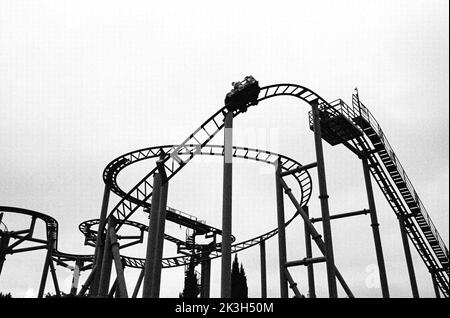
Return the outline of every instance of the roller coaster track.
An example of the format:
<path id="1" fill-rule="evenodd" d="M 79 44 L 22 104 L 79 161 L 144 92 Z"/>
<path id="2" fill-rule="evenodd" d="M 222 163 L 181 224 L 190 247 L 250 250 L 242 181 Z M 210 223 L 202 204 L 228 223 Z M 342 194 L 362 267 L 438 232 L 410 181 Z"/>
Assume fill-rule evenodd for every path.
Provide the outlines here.
<path id="1" fill-rule="evenodd" d="M 449 267 L 448 250 L 412 184 L 391 147 L 380 126 L 368 109 L 361 103 L 357 95 L 353 95 L 351 108 L 341 100 L 329 103 L 308 88 L 293 84 L 277 84 L 261 88 L 257 102 L 277 96 L 290 96 L 298 98 L 309 104 L 318 104 L 320 113 L 328 118 L 321 125 L 328 121 L 327 129 L 335 133 L 334 140 L 328 134 L 329 139 L 324 139 L 333 145 L 341 142 L 355 153 L 368 159 L 370 171 L 395 214 L 405 222 L 407 234 L 430 272 L 435 276 L 440 290 L 445 297 L 449 298 Z M 168 182 L 177 173 L 196 155 L 223 155 L 223 147 L 207 145 L 224 126 L 224 118 L 230 111 L 227 105 L 217 111 L 179 145 L 152 147 L 134 151 L 113 160 L 104 171 L 104 181 L 111 184 L 113 192 L 122 198 L 107 216 L 117 219 L 116 230 L 131 222 L 129 218 L 141 207 L 150 207 L 149 200 L 152 195 L 152 181 L 155 173 L 163 168 L 166 176 L 164 182 Z M 119 172 L 128 165 L 146 159 L 159 157 L 158 165 L 149 172 L 130 190 L 126 192 L 119 187 L 116 180 Z M 94 255 L 81 255 L 64 253 L 57 250 L 57 237 L 58 225 L 56 220 L 44 214 L 28 210 L 9 207 L 0 207 L 0 211 L 22 213 L 45 220 L 47 227 L 47 235 L 54 238 L 54 257 L 70 260 L 83 258 L 91 263 Z M 277 158 L 281 160 L 282 170 L 288 171 L 295 168 L 296 163 L 287 157 L 256 149 L 235 147 L 233 151 L 234 156 L 273 164 Z M 221 234 L 221 230 L 209 226 L 191 216 L 172 208 L 167 208 L 168 219 L 186 226 L 204 228 L 204 233 L 210 232 Z M 232 251 L 237 252 L 259 243 L 275 235 L 279 231 L 275 229 L 264 234 L 240 243 L 233 244 Z M 301 191 L 300 206 L 306 205 L 311 195 L 310 175 L 296 175 Z M 337 119 L 334 124 L 339 126 L 343 120 L 351 123 L 358 133 L 352 137 L 342 136 L 330 126 L 333 122 L 333 118 Z M 163 267 L 183 266 L 189 263 L 192 256 L 177 256 L 163 259 Z M 145 261 L 139 258 L 122 256 L 125 266 L 143 268 Z M 219 243 L 206 254 L 193 255 L 200 261 L 204 258 L 213 258 L 221 256 Z M 95 234 L 90 227 L 95 224 L 94 219 L 81 224 L 80 228 L 89 241 Z M 233 110 L 233 117 L 241 114 L 241 110 Z M 297 212 L 285 225 L 287 226 L 298 214 Z M 175 237 L 171 242 L 179 243 Z"/>
<path id="2" fill-rule="evenodd" d="M 445 297 L 449 297 L 449 263 L 448 250 L 412 184 L 378 123 L 370 112 L 360 101 L 356 93 L 352 97 L 352 108 L 340 99 L 328 104 L 323 104 L 318 108 L 331 120 L 342 115 L 363 133 L 349 142 L 362 154 L 367 156 L 370 172 L 396 215 L 404 221 L 407 234 L 428 269 L 436 278 L 439 288 Z M 310 115 L 310 127 L 311 125 L 311 113 Z"/>
<path id="3" fill-rule="evenodd" d="M 0 206 L 0 212 L 13 213 L 25 215 L 42 220 L 46 225 L 46 233 L 48 237 L 52 237 L 55 244 L 53 245 L 52 258 L 57 264 L 66 267 L 70 267 L 64 262 L 71 261 L 78 261 L 87 262 L 90 264 L 81 269 L 86 270 L 92 268 L 92 262 L 95 255 L 83 254 L 75 254 L 62 252 L 57 249 L 58 235 L 58 222 L 52 217 L 46 214 L 26 209 L 14 207 Z M 176 256 L 162 259 L 162 268 L 168 268 L 186 265 L 190 263 L 192 256 L 194 256 L 198 262 L 208 258 L 216 258 L 221 256 L 220 248 L 220 244 L 216 244 L 207 254 L 201 253 L 197 255 L 186 256 Z M 241 251 L 255 245 L 272 237 L 278 233 L 277 228 L 268 232 L 245 241 L 233 244 L 232 251 L 234 253 Z M 145 264 L 145 259 L 127 256 L 121 256 L 125 266 L 136 268 L 143 268 Z M 148 231 L 148 226 L 132 221 L 127 221 L 123 224 L 131 225 L 144 231 Z M 90 220 L 82 223 L 90 232 L 96 232 L 89 227 L 98 224 L 98 220 Z M 285 224 L 285 228 L 299 215 L 296 212 Z M 186 243 L 170 236 L 169 240 L 178 244 Z M 15 254 L 13 250 L 7 254 Z"/>
<path id="4" fill-rule="evenodd" d="M 45 223 L 46 227 L 46 231 L 47 241 L 51 240 L 53 243 L 52 249 L 53 247 L 52 257 L 59 265 L 66 266 L 62 264 L 66 261 L 74 261 L 79 260 L 85 262 L 92 263 L 93 259 L 93 255 L 74 254 L 68 253 L 63 252 L 58 250 L 58 221 L 49 215 L 31 210 L 21 208 L 4 206 L 0 206 L 0 212 L 13 213 L 30 216 L 33 219 L 37 219 L 41 220 Z M 13 254 L 19 251 L 11 249 L 8 254 Z M 31 233 L 27 233 L 28 237 L 26 238 L 31 238 L 33 234 L 31 230 Z M 42 248 L 46 248 L 43 245 Z"/>
<path id="5" fill-rule="evenodd" d="M 365 139 L 372 144 L 373 148 L 369 156 L 370 170 L 394 211 L 398 216 L 405 216 L 408 236 L 418 251 L 430 272 L 436 275 L 439 287 L 445 297 L 449 296 L 448 250 L 425 209 L 410 181 L 391 148 L 380 127 L 368 110 L 358 101 L 359 118 L 349 107 L 340 107 L 341 114 L 361 129 Z M 170 179 L 188 163 L 224 126 L 224 120 L 228 110 L 228 106 L 224 106 L 209 118 L 180 144 L 172 147 L 161 161 L 161 166 L 153 169 L 122 197 L 121 201 L 113 208 L 109 215 L 114 217 L 118 220 L 116 230 L 120 228 L 124 221 L 130 217 L 143 203 L 148 201 L 152 193 L 152 177 L 160 168 L 164 169 L 167 176 L 166 181 Z M 317 103 L 323 111 L 337 110 L 332 105 L 308 88 L 294 84 L 276 84 L 261 88 L 258 98 L 258 103 L 263 100 L 278 96 L 290 96 L 298 98 L 310 104 Z M 366 150 L 365 145 L 357 139 L 352 141 L 359 149 Z M 240 109 L 233 112 L 233 118 L 240 114 Z M 388 171 L 387 175 L 383 170 Z M 390 176 L 391 180 L 386 176 Z"/>
<path id="6" fill-rule="evenodd" d="M 228 111 L 227 106 L 224 106 L 208 119 L 187 138 L 180 144 L 172 147 L 165 153 L 158 152 L 165 157 L 161 160 L 161 167 L 166 171 L 166 183 L 191 160 L 196 155 L 200 153 L 202 148 L 224 127 L 224 119 Z M 152 194 L 152 183 L 153 175 L 158 171 L 159 167 L 155 167 L 145 176 L 130 190 L 126 193 L 121 193 L 122 198 L 112 210 L 108 216 L 114 216 L 117 220 L 116 231 L 122 226 L 124 220 L 130 218 L 133 213 L 137 211 L 140 206 L 146 205 Z M 312 91 L 302 86 L 290 84 L 279 84 L 261 88 L 258 101 L 262 101 L 271 97 L 280 96 L 284 95 L 297 97 L 308 103 L 315 101 L 322 103 L 327 103 L 321 97 Z M 126 163 L 118 160 L 111 163 L 120 166 Z M 242 112 L 238 110 L 233 111 L 233 118 Z M 107 174 L 103 176 L 107 181 Z"/>
<path id="7" fill-rule="evenodd" d="M 140 197 L 131 197 L 117 184 L 117 176 L 125 167 L 143 160 L 155 158 L 159 158 L 161 154 L 167 153 L 176 146 L 170 145 L 158 146 L 141 149 L 123 155 L 113 160 L 104 170 L 104 181 L 111 183 L 111 190 L 122 198 L 126 197 L 131 201 L 139 206 L 150 208 L 150 203 L 140 200 Z M 288 157 L 268 151 L 244 147 L 233 147 L 233 157 L 262 162 L 270 164 L 280 161 L 283 172 L 284 171 L 301 167 L 299 163 Z M 167 210 L 166 218 L 177 223 L 194 229 L 201 234 L 211 232 L 221 234 L 221 230 L 209 226 L 197 220 L 198 219 L 178 210 L 168 207 Z M 309 201 L 312 189 L 312 184 L 310 176 L 307 170 L 294 173 L 293 175 L 300 187 L 301 193 L 300 201 L 303 206 Z M 224 147 L 220 145 L 208 145 L 196 150 L 196 155 L 220 156 L 224 156 Z M 178 154 L 180 158 L 184 156 L 190 156 L 192 153 L 181 150 Z M 187 145 L 188 148 L 193 148 L 197 145 Z M 83 233 L 87 232 L 80 228 Z"/>
<path id="8" fill-rule="evenodd" d="M 69 267 L 65 262 L 72 261 L 81 261 L 90 263 L 81 270 L 86 270 L 92 268 L 93 255 L 63 253 L 57 249 L 58 235 L 58 222 L 52 217 L 42 213 L 21 208 L 0 206 L 0 212 L 6 212 L 23 214 L 43 220 L 46 224 L 47 235 L 53 236 L 55 244 L 52 255 L 53 260 L 59 265 Z M 105 169 L 104 178 L 112 183 L 112 190 L 121 196 L 124 192 L 117 183 L 117 177 L 120 171 L 131 164 L 147 159 L 158 158 L 162 151 L 173 148 L 173 144 L 166 146 L 160 146 L 150 147 L 134 151 L 121 156 L 112 161 Z M 283 170 L 294 169 L 302 166 L 298 162 L 286 156 L 263 150 L 241 147 L 233 147 L 233 157 L 261 162 L 272 165 L 277 162 L 281 162 Z M 189 264 L 193 256 L 197 262 L 210 258 L 216 258 L 221 256 L 220 243 L 210 246 L 207 251 L 192 255 L 168 257 L 162 260 L 162 268 L 168 268 L 182 266 Z M 309 200 L 312 189 L 312 180 L 306 169 L 292 175 L 299 185 L 301 204 L 306 204 Z M 272 237 L 278 233 L 278 227 L 268 232 L 250 239 L 232 244 L 232 253 L 238 252 L 260 243 Z M 92 246 L 98 232 L 91 228 L 99 223 L 98 219 L 83 221 L 79 226 L 80 231 L 85 235 L 86 241 Z M 173 213 L 177 215 L 182 215 L 191 221 L 187 225 L 185 220 L 181 224 L 195 228 L 205 226 L 212 231 L 221 234 L 220 230 L 209 226 L 186 213 L 168 207 L 167 214 Z M 210 145 L 205 147 L 197 154 L 205 156 L 224 156 L 223 145 Z M 145 259 L 121 255 L 125 266 L 136 268 L 143 268 L 145 264 Z M 148 232 L 148 226 L 129 220 L 125 220 L 122 225 L 128 225 Z M 180 246 L 187 243 L 165 233 L 166 239 Z M 286 227 L 298 216 L 297 212 L 285 223 Z M 174 222 L 180 220 L 174 216 Z M 116 164 L 121 161 L 121 165 Z"/>
<path id="9" fill-rule="evenodd" d="M 164 145 L 145 148 L 130 152 L 118 157 L 109 163 L 105 169 L 103 175 L 104 181 L 111 183 L 111 190 L 121 197 L 127 197 L 127 193 L 118 185 L 117 178 L 119 173 L 128 166 L 143 160 L 158 158 L 163 154 L 177 147 L 173 145 Z M 269 151 L 251 148 L 234 146 L 232 153 L 233 157 L 260 162 L 273 165 L 279 162 L 282 170 L 283 171 L 299 168 L 303 165 L 286 156 Z M 221 234 L 221 231 L 213 227 L 207 225 L 191 216 L 186 220 L 180 221 L 180 215 L 183 219 L 188 214 L 172 208 L 168 207 L 166 211 L 166 218 L 176 223 L 192 228 L 205 228 L 212 232 Z M 300 194 L 299 196 L 302 206 L 307 204 L 310 198 L 312 190 L 312 183 L 310 175 L 306 169 L 292 174 L 292 176 L 299 185 Z M 236 243 L 232 245 L 232 252 L 234 253 L 250 247 L 270 238 L 278 233 L 278 228 L 243 242 Z M 224 147 L 221 145 L 207 145 L 200 149 L 197 148 L 196 155 L 203 156 L 224 156 Z M 189 264 L 191 256 L 180 256 L 165 258 L 162 261 L 163 268 L 181 266 Z M 196 259 L 200 261 L 207 258 L 212 258 L 221 257 L 220 244 L 218 244 L 208 251 L 208 256 L 204 253 L 200 253 L 193 255 Z M 129 257 L 125 257 L 124 260 L 126 266 L 138 268 L 143 268 L 146 259 Z M 80 223 L 80 228 L 81 232 L 95 242 L 96 233 L 93 233 L 89 228 L 89 222 L 99 222 L 96 220 Z M 150 207 L 149 203 L 139 201 L 139 198 L 130 198 L 139 206 Z M 191 155 L 190 152 L 179 151 L 180 158 Z M 166 234 L 166 238 L 173 242 L 177 239 L 171 237 Z M 297 214 L 295 214 L 293 218 L 286 223 L 287 226 Z M 186 145 L 190 148 L 196 145 Z M 178 244 L 185 244 L 178 240 Z"/>

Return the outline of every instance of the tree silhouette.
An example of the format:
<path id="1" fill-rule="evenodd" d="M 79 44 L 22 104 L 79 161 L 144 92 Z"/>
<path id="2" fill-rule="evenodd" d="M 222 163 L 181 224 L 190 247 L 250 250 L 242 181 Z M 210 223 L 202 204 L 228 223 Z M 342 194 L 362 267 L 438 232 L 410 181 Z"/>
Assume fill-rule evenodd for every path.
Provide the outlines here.
<path id="1" fill-rule="evenodd" d="M 198 281 L 197 276 L 195 272 L 195 265 L 196 265 L 192 258 L 185 273 L 185 277 L 183 293 L 180 293 L 179 297 L 182 298 L 197 298 L 200 292 L 200 289 L 198 285 Z"/>
<path id="2" fill-rule="evenodd" d="M 245 272 L 243 267 L 241 263 L 240 267 L 236 253 L 235 256 L 232 266 L 231 277 L 231 298 L 248 298 L 248 293 L 247 280 Z"/>

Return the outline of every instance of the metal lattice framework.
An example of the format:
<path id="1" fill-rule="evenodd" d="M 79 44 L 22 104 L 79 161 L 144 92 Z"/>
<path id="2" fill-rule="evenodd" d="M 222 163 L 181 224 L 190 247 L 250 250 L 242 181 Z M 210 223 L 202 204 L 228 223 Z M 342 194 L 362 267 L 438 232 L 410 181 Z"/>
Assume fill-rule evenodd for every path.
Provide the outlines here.
<path id="1" fill-rule="evenodd" d="M 161 185 L 166 184 L 197 155 L 224 156 L 230 150 L 233 157 L 263 162 L 276 166 L 278 228 L 251 239 L 231 245 L 227 243 L 213 244 L 208 252 L 161 259 L 163 268 L 187 265 L 194 259 L 199 263 L 224 255 L 224 247 L 231 247 L 231 252 L 240 251 L 263 242 L 278 233 L 280 253 L 280 280 L 282 297 L 287 297 L 283 284 L 290 282 L 296 296 L 301 295 L 286 267 L 300 265 L 308 265 L 308 275 L 312 263 L 326 261 L 330 297 L 337 297 L 335 282 L 337 277 L 349 297 L 353 295 L 335 266 L 332 250 L 330 220 L 328 206 L 321 139 L 332 145 L 342 144 L 358 156 L 363 162 L 369 205 L 369 210 L 346 213 L 332 218 L 339 218 L 370 213 L 384 298 L 389 297 L 375 207 L 370 179 L 371 174 L 399 220 L 413 293 L 415 279 L 409 254 L 408 239 L 412 242 L 432 276 L 435 288 L 440 290 L 445 297 L 449 297 L 449 263 L 448 250 L 412 184 L 399 161 L 380 126 L 368 109 L 361 103 L 357 94 L 352 96 L 352 108 L 339 99 L 329 103 L 310 89 L 296 84 L 277 84 L 259 88 L 258 98 L 242 107 L 224 106 L 211 116 L 180 144 L 150 147 L 130 152 L 115 159 L 106 166 L 102 177 L 109 190 L 122 198 L 109 212 L 106 220 L 108 231 L 104 228 L 97 232 L 91 228 L 95 225 L 106 226 L 98 220 L 90 220 L 82 223 L 79 227 L 86 240 L 86 244 L 96 246 L 96 253 L 103 236 L 109 241 L 120 280 L 118 294 L 126 297 L 127 293 L 120 263 L 126 266 L 145 269 L 146 259 L 118 255 L 117 232 L 124 225 L 136 227 L 142 232 L 151 231 L 149 227 L 131 220 L 132 215 L 141 208 L 147 211 L 153 210 L 150 202 L 155 189 L 160 198 Z M 207 145 L 225 126 L 232 127 L 232 119 L 247 111 L 247 107 L 276 96 L 291 96 L 306 102 L 313 110 L 309 112 L 310 128 L 314 131 L 319 181 L 319 187 L 325 240 L 323 241 L 304 211 L 311 196 L 312 184 L 308 168 L 285 156 L 260 149 Z M 299 214 L 305 222 L 305 233 L 316 242 L 324 257 L 314 258 L 310 255 L 302 261 L 287 262 L 281 251 L 284 243 L 284 229 Z M 0 206 L 0 211 L 28 214 L 34 219 L 39 218 L 46 222 L 48 240 L 40 243 L 52 244 L 52 258 L 63 267 L 66 261 L 83 259 L 91 264 L 84 267 L 89 268 L 98 256 L 61 253 L 57 249 L 57 222 L 52 218 L 29 210 Z M 189 228 L 194 228 L 201 234 L 209 233 L 214 235 L 222 235 L 223 239 L 234 241 L 231 231 L 210 226 L 195 217 L 170 207 L 165 208 L 164 202 L 164 209 L 167 219 Z M 129 190 L 122 189 L 117 182 L 117 176 L 125 167 L 147 159 L 158 159 L 156 166 Z M 284 222 L 283 189 L 296 208 L 296 212 L 288 222 Z M 291 174 L 300 186 L 300 196 L 294 196 L 282 178 Z M 164 238 L 178 245 L 188 245 L 188 241 L 179 240 L 164 232 Z M 144 296 L 155 295 L 154 287 L 144 291 Z M 159 175 L 163 176 L 159 184 L 154 187 Z M 225 168 L 224 164 L 224 197 L 225 201 Z M 123 249 L 135 243 L 122 245 Z M 142 242 L 142 234 L 137 241 Z"/>

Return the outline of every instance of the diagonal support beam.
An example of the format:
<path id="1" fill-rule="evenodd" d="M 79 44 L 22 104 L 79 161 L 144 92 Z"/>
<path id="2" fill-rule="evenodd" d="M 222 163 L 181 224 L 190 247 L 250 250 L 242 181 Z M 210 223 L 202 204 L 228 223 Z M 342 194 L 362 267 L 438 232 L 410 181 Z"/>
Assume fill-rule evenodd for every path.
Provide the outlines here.
<path id="1" fill-rule="evenodd" d="M 322 239 L 320 234 L 319 234 L 310 220 L 308 216 L 298 202 L 293 194 L 291 190 L 283 179 L 281 178 L 280 182 L 286 193 L 297 210 L 297 211 L 303 219 L 306 225 L 307 225 L 312 237 L 322 254 L 326 257 L 326 249 L 325 244 Z M 340 273 L 336 267 L 334 268 L 335 276 L 338 280 L 348 296 L 348 297 L 353 298 L 354 296 L 353 294 Z"/>
<path id="2" fill-rule="evenodd" d="M 98 268 L 97 265 L 94 265 L 92 269 L 90 274 L 86 280 L 84 284 L 82 284 L 82 288 L 81 288 L 79 293 L 78 294 L 79 296 L 83 296 L 91 285 L 96 275 L 97 269 Z"/>
<path id="3" fill-rule="evenodd" d="M 287 268 L 284 268 L 284 274 L 286 278 L 286 279 L 289 283 L 289 286 L 293 291 L 297 299 L 298 298 L 303 298 L 302 294 L 299 291 L 297 287 L 297 282 L 296 284 L 289 272 Z"/>
<path id="4" fill-rule="evenodd" d="M 138 294 L 144 278 L 145 270 L 145 266 L 141 271 L 135 286 L 132 296 L 132 298 L 136 298 Z"/>
<path id="5" fill-rule="evenodd" d="M 54 286 L 55 291 L 57 296 L 60 297 L 61 297 L 61 294 L 57 278 L 56 274 L 56 270 L 54 264 L 52 260 L 50 260 L 50 271 L 52 278 Z"/>

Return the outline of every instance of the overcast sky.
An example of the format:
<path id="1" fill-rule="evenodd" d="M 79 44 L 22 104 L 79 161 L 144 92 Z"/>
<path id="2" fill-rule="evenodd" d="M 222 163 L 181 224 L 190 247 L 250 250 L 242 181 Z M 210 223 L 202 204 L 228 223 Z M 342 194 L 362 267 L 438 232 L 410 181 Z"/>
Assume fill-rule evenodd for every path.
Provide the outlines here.
<path id="1" fill-rule="evenodd" d="M 221 1 L 32 1 L 0 1 L 0 146 L 2 157 L 0 168 L 0 204 L 36 210 L 53 216 L 59 223 L 59 249 L 66 252 L 92 253 L 94 249 L 84 246 L 78 223 L 99 216 L 103 189 L 102 172 L 107 163 L 121 154 L 144 147 L 181 142 L 221 106 L 232 82 L 252 73 L 262 86 L 279 83 L 295 83 L 311 88 L 328 101 L 340 98 L 350 104 L 354 87 L 358 87 L 361 99 L 377 118 L 447 246 L 449 239 L 448 195 L 449 173 L 448 75 L 449 65 L 448 1 Z M 235 145 L 257 147 L 285 154 L 304 164 L 315 161 L 312 132 L 308 128 L 307 104 L 293 98 L 281 97 L 263 102 L 235 119 Z M 276 209 L 273 171 L 262 168 L 260 163 L 235 160 L 233 175 L 233 233 L 240 242 L 276 227 Z M 381 290 L 369 283 L 376 261 L 369 216 L 361 216 L 332 222 L 336 264 L 357 297 L 381 297 Z M 170 182 L 169 205 L 194 215 L 217 227 L 221 226 L 222 157 L 194 160 Z M 342 146 L 332 147 L 324 143 L 330 210 L 337 213 L 367 208 L 361 162 Z M 397 219 L 377 187 L 375 193 L 390 290 L 393 297 L 410 297 L 411 293 Z M 36 295 L 45 254 L 38 251 L 7 257 L 0 281 L 0 291 L 19 297 Z M 250 296 L 260 297 L 259 247 L 238 254 L 246 270 Z M 279 298 L 277 237 L 267 242 L 268 274 L 268 296 Z M 287 228 L 288 260 L 304 258 L 303 224 L 298 221 Z M 183 286 L 183 268 L 163 270 L 161 297 L 177 297 Z M 428 272 L 417 252 L 412 250 L 421 297 L 433 297 L 434 293 Z M 131 187 L 152 164 L 143 164 L 124 172 L 120 179 L 124 187 Z M 212 262 L 211 297 L 220 296 L 220 262 L 219 258 Z M 316 265 L 317 295 L 328 296 L 325 265 Z M 291 271 L 301 292 L 307 293 L 306 269 L 296 268 Z M 313 171 L 314 190 L 310 205 L 311 215 L 320 216 L 320 205 L 317 198 L 317 174 Z M 58 275 L 67 293 L 72 273 L 58 267 Z M 11 231 L 26 226 L 21 218 L 4 217 Z M 126 268 L 128 289 L 132 290 L 139 271 Z M 144 245 L 122 252 L 129 255 L 145 257 Z M 182 238 L 184 230 L 168 224 L 169 232 Z M 166 242 L 165 256 L 175 256 L 175 248 Z M 285 200 L 287 218 L 294 212 L 293 206 Z M 218 135 L 211 143 L 220 144 L 224 136 Z M 148 222 L 141 214 L 136 220 Z M 114 194 L 110 206 L 118 201 Z"/>

